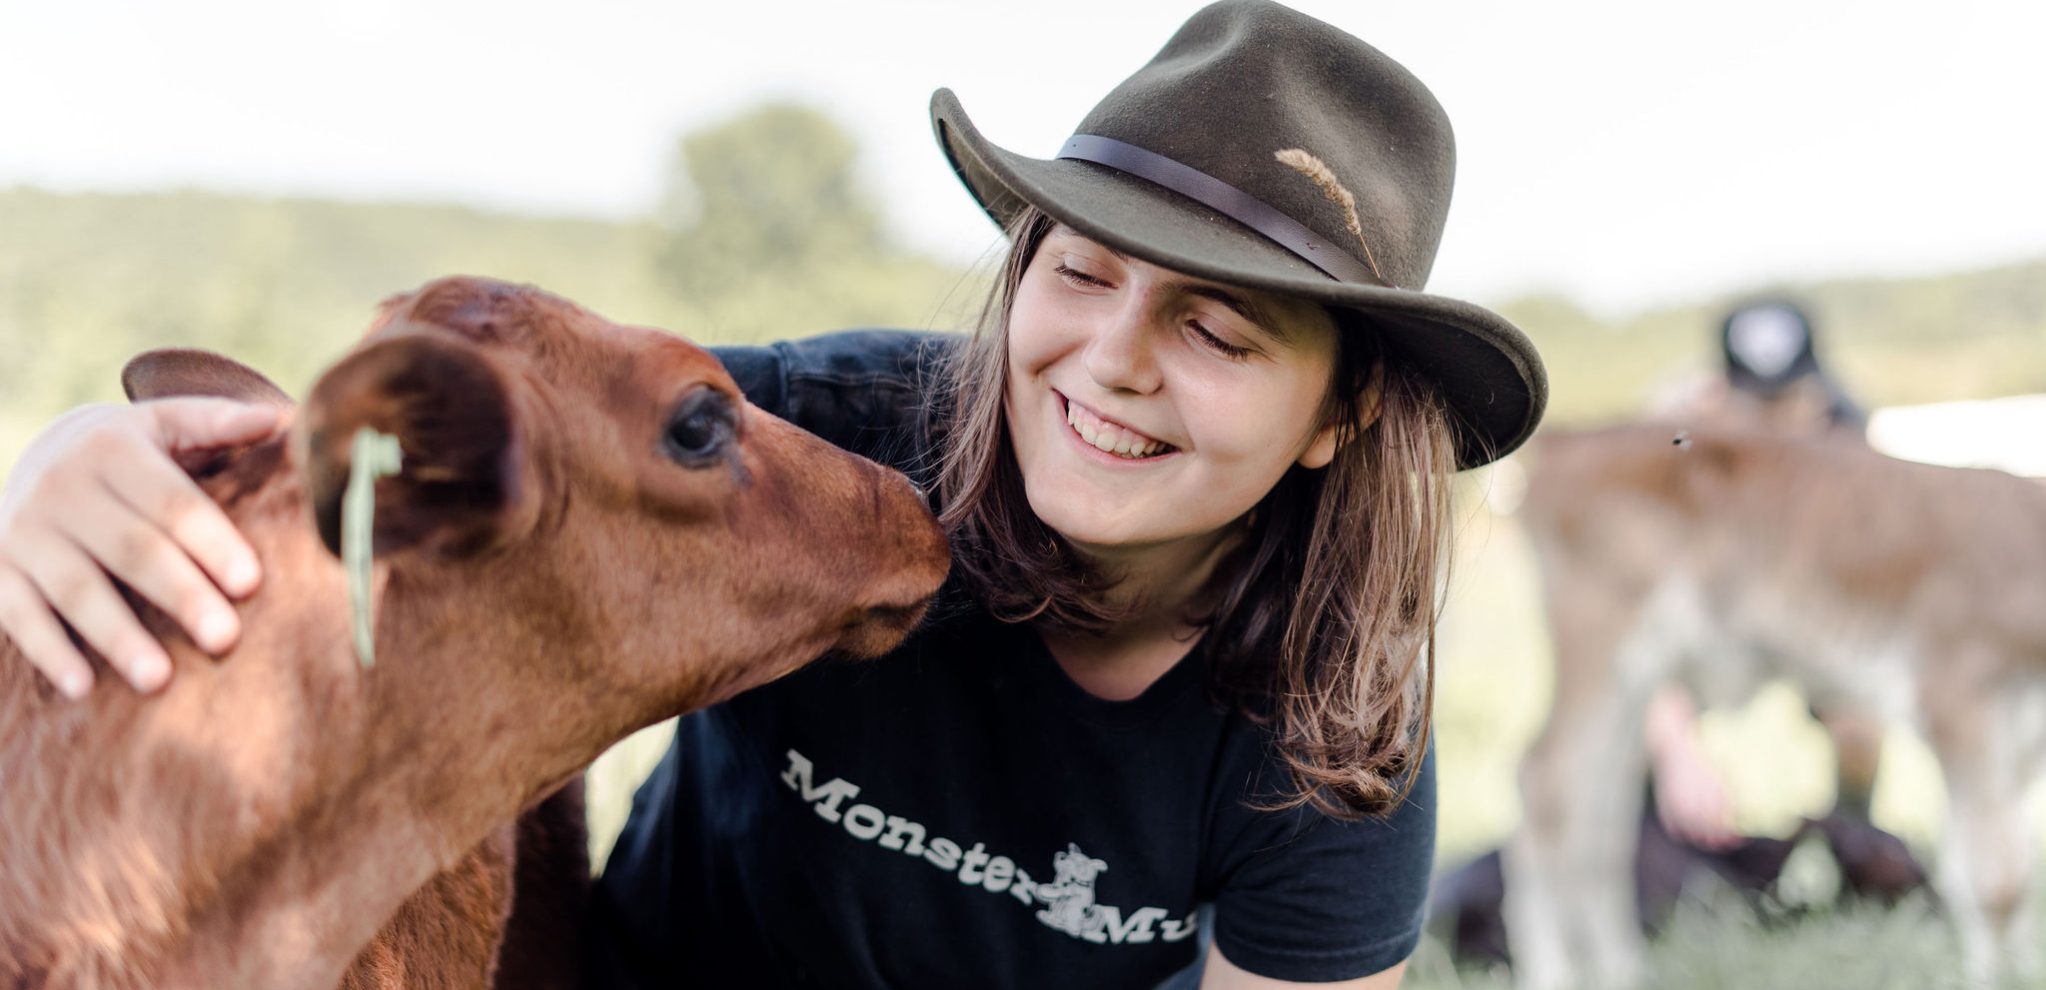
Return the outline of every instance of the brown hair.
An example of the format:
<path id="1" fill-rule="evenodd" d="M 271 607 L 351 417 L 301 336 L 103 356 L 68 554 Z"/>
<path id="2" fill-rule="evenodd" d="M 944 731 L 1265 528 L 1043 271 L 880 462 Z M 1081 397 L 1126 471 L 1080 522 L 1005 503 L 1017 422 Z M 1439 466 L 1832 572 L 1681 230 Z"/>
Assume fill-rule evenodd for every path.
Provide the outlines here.
<path id="1" fill-rule="evenodd" d="M 1272 801 L 1274 809 L 1310 804 L 1339 818 L 1389 813 L 1412 785 L 1429 741 L 1437 588 L 1446 575 L 1449 481 L 1456 465 L 1449 413 L 1431 384 L 1381 347 L 1376 333 L 1363 316 L 1331 309 L 1338 322 L 1338 355 L 1323 420 L 1338 424 L 1338 451 L 1325 469 L 1291 468 L 1249 514 L 1247 537 L 1218 571 L 1203 616 L 1216 693 L 1255 719 L 1272 725 L 1292 786 Z M 947 365 L 935 398 L 940 519 L 954 543 L 955 573 L 967 592 L 1004 622 L 1045 621 L 1071 630 L 1102 631 L 1122 616 L 1103 594 L 1114 584 L 1031 512 L 1010 444 L 1004 410 L 1009 307 L 1026 268 L 1055 222 L 1040 210 L 1026 207 L 1010 225 L 1011 245 L 971 341 Z M 1375 377 L 1379 380 L 1377 419 L 1360 429 L 1360 402 Z"/>

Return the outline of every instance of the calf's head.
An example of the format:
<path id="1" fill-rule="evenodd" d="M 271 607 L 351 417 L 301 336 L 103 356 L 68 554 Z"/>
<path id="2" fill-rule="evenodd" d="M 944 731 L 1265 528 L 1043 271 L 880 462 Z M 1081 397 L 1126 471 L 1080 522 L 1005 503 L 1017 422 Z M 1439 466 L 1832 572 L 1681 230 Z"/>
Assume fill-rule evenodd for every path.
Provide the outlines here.
<path id="1" fill-rule="evenodd" d="M 410 635 L 475 644 L 479 671 L 501 663 L 560 665 L 555 679 L 585 691 L 631 699 L 643 717 L 707 704 L 768 680 L 825 651 L 868 656 L 892 647 L 918 619 L 947 568 L 944 538 L 915 491 L 902 476 L 832 447 L 749 404 L 720 364 L 704 350 L 664 332 L 616 325 L 536 288 L 452 277 L 390 301 L 359 347 L 319 379 L 304 403 L 294 441 L 319 535 L 336 552 L 353 435 L 364 425 L 396 437 L 404 453 L 401 473 L 376 482 L 373 543 L 386 575 L 378 609 L 403 613 Z M 265 398 L 268 387 L 255 373 L 202 360 L 158 358 L 149 391 L 192 390 Z"/>

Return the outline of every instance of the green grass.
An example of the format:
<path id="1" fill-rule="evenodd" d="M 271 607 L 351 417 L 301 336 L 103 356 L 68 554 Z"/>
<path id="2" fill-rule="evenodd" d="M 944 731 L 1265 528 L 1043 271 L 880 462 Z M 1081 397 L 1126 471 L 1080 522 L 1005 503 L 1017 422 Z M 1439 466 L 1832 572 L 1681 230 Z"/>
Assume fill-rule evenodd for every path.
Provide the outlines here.
<path id="1" fill-rule="evenodd" d="M 1952 929 L 1924 897 L 1911 897 L 1892 909 L 1864 903 L 1770 919 L 1762 918 L 1731 894 L 1705 895 L 1681 904 L 1667 931 L 1649 949 L 1647 990 L 1939 990 L 1965 987 L 1957 968 L 1958 951 Z M 1504 969 L 1457 968 L 1450 963 L 1444 944 L 1432 937 L 1424 941 L 1411 962 L 1403 990 L 1510 990 L 1512 980 Z"/>

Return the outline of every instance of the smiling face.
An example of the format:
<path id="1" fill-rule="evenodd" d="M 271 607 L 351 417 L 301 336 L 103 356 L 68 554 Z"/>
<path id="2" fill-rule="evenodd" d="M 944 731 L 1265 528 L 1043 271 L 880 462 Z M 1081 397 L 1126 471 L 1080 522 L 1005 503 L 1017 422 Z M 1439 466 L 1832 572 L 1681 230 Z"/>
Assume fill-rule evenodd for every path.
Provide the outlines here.
<path id="1" fill-rule="evenodd" d="M 1323 416 L 1337 356 L 1336 326 L 1326 310 L 1313 303 L 1193 279 L 1119 253 L 1059 225 L 1050 232 L 1029 262 L 1014 293 L 1008 324 L 1008 375 L 1005 410 L 1029 505 L 1038 518 L 1082 550 L 1098 554 L 1216 540 L 1267 493 L 1293 464 L 1322 468 L 1334 454 L 1336 430 Z"/>

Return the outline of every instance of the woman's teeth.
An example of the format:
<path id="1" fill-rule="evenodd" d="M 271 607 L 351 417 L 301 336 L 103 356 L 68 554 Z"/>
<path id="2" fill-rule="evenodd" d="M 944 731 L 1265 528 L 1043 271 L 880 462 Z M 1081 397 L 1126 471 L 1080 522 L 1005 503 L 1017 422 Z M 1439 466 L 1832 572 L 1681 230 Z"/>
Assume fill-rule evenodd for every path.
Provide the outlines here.
<path id="1" fill-rule="evenodd" d="M 1104 421 L 1069 401 L 1066 407 L 1068 424 L 1083 440 L 1099 449 L 1126 459 L 1139 459 L 1152 456 L 1171 449 L 1168 444 L 1139 436 L 1120 426 Z"/>

